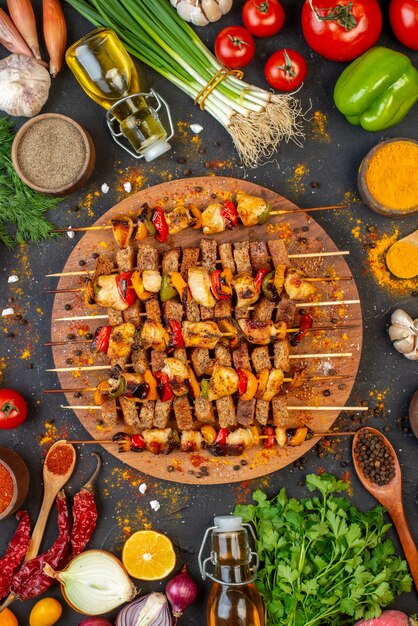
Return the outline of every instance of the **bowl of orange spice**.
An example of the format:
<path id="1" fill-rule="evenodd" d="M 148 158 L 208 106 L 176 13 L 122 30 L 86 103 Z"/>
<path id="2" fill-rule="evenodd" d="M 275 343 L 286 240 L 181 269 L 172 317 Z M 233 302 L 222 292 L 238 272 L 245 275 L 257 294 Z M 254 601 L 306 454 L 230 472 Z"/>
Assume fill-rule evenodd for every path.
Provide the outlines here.
<path id="1" fill-rule="evenodd" d="M 29 485 L 29 473 L 26 465 L 22 458 L 15 452 L 7 448 L 0 447 L 0 520 L 10 515 L 16 511 L 21 507 L 27 496 Z"/>
<path id="2" fill-rule="evenodd" d="M 367 154 L 360 166 L 358 174 L 358 185 L 360 194 L 364 202 L 375 212 L 388 217 L 399 218 L 418 211 L 418 141 L 404 138 L 394 138 L 379 143 Z"/>

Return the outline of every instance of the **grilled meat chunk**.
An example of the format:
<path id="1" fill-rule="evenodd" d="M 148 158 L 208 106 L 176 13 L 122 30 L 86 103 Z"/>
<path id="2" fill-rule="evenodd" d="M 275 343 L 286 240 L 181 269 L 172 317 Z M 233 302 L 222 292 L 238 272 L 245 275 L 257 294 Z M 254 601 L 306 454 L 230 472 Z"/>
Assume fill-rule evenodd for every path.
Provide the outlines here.
<path id="1" fill-rule="evenodd" d="M 103 275 L 107 275 L 112 273 L 114 269 L 114 260 L 103 255 L 100 255 L 96 261 L 95 269 L 94 273 L 92 277 L 92 281 L 95 282 L 96 278 Z"/>
<path id="2" fill-rule="evenodd" d="M 140 317 L 141 309 L 141 301 L 137 299 L 134 303 L 127 308 L 122 314 L 124 322 L 128 322 L 132 323 L 136 327 L 140 326 L 141 320 L 141 315 Z"/>
<path id="3" fill-rule="evenodd" d="M 284 287 L 290 299 L 298 301 L 307 299 L 314 295 L 316 291 L 315 287 L 304 279 L 304 273 L 295 269 L 289 269 L 286 274 L 286 277 L 284 283 Z"/>
<path id="4" fill-rule="evenodd" d="M 141 429 L 138 411 L 138 406 L 136 402 L 128 399 L 122 396 L 120 396 L 119 400 L 122 411 L 125 424 L 135 430 Z"/>
<path id="5" fill-rule="evenodd" d="M 249 244 L 248 240 L 243 242 L 239 242 L 234 244 L 234 259 L 236 264 L 237 272 L 239 273 L 243 272 L 252 273 L 252 269 L 249 252 Z"/>
<path id="6" fill-rule="evenodd" d="M 182 331 L 184 342 L 186 348 L 203 348 L 212 349 L 216 346 L 222 335 L 216 323 L 211 321 L 201 322 L 190 322 L 186 321 L 182 323 Z"/>
<path id="7" fill-rule="evenodd" d="M 278 340 L 285 338 L 287 328 L 285 323 L 278 323 L 274 324 L 272 321 L 262 322 L 255 320 L 251 320 L 247 318 L 238 319 L 238 323 L 246 339 L 251 343 L 258 345 L 268 345 L 273 339 Z"/>
<path id="8" fill-rule="evenodd" d="M 290 353 L 290 345 L 288 339 L 283 339 L 285 340 L 274 342 L 274 367 L 282 370 L 286 372 L 290 371 L 290 361 L 289 357 Z"/>
<path id="9" fill-rule="evenodd" d="M 155 350 L 151 350 L 151 368 L 153 373 L 157 372 L 162 370 L 166 356 L 167 355 L 163 352 Z"/>
<path id="10" fill-rule="evenodd" d="M 140 342 L 143 348 L 146 349 L 151 348 L 157 351 L 165 352 L 167 349 L 169 339 L 168 334 L 163 325 L 159 322 L 154 321 L 150 319 L 146 319 L 141 329 L 140 336 Z"/>
<path id="11" fill-rule="evenodd" d="M 268 347 L 261 346 L 256 348 L 252 352 L 251 357 L 254 368 L 257 373 L 264 369 L 269 369 L 271 366 L 269 355 Z"/>
<path id="12" fill-rule="evenodd" d="M 249 355 L 248 346 L 244 343 L 243 343 L 232 351 L 233 362 L 235 369 L 240 369 L 238 368 L 244 369 L 251 370 L 250 356 Z"/>
<path id="13" fill-rule="evenodd" d="M 266 400 L 258 399 L 256 403 L 256 420 L 258 421 L 260 425 L 264 425 L 267 424 L 269 417 L 269 409 L 270 403 L 265 401 Z"/>
<path id="14" fill-rule="evenodd" d="M 119 250 L 116 254 L 116 261 L 119 271 L 122 272 L 132 271 L 134 267 L 135 263 L 135 253 L 133 248 L 129 244 L 124 248 Z"/>
<path id="15" fill-rule="evenodd" d="M 222 345 L 218 345 L 215 349 L 215 355 L 216 363 L 223 366 L 230 367 L 232 366 L 232 362 L 230 350 L 226 347 Z"/>
<path id="16" fill-rule="evenodd" d="M 188 277 L 188 272 L 189 268 L 196 266 L 198 262 L 200 254 L 200 249 L 197 247 L 192 247 L 190 248 L 184 248 L 183 253 L 181 267 L 180 272 L 184 280 L 187 281 Z"/>
<path id="17" fill-rule="evenodd" d="M 286 249 L 284 242 L 280 239 L 273 239 L 268 241 L 268 247 L 274 267 L 276 267 L 281 264 L 283 264 L 287 267 L 290 267 L 290 261 Z"/>
<path id="18" fill-rule="evenodd" d="M 188 268 L 188 283 L 193 299 L 202 306 L 212 308 L 215 306 L 216 302 L 211 292 L 211 281 L 210 276 L 206 268 L 200 266 Z"/>
<path id="19" fill-rule="evenodd" d="M 245 226 L 254 226 L 260 223 L 264 223 L 268 215 L 269 205 L 263 198 L 252 196 L 243 192 L 239 192 L 236 194 L 237 210 L 241 220 Z"/>
<path id="20" fill-rule="evenodd" d="M 199 321 L 200 319 L 200 309 L 198 304 L 195 300 L 191 300 L 186 302 L 186 316 L 188 321 L 194 323 Z"/>
<path id="21" fill-rule="evenodd" d="M 192 350 L 190 356 L 193 369 L 196 375 L 199 377 L 206 375 L 211 375 L 213 371 L 214 361 L 210 358 L 208 349 L 201 348 L 197 348 Z"/>
<path id="22" fill-rule="evenodd" d="M 154 413 L 154 417 L 153 424 L 154 428 L 165 428 L 169 420 L 172 406 L 172 400 L 163 402 L 159 399 L 155 402 Z"/>
<path id="23" fill-rule="evenodd" d="M 139 429 L 150 428 L 152 427 L 154 419 L 154 413 L 155 401 L 146 401 L 141 404 L 139 412 Z"/>
<path id="24" fill-rule="evenodd" d="M 257 321 L 266 322 L 271 320 L 276 306 L 274 302 L 269 301 L 268 299 L 263 297 L 255 306 L 254 311 L 253 319 Z"/>
<path id="25" fill-rule="evenodd" d="M 182 395 L 184 396 L 174 398 L 173 403 L 173 408 L 178 428 L 184 433 L 191 430 L 193 427 L 193 416 L 191 407 L 189 399 L 186 395 Z"/>
<path id="26" fill-rule="evenodd" d="M 217 301 L 214 310 L 213 310 L 215 319 L 216 318 L 231 317 L 232 313 L 232 304 L 230 299 L 226 300 L 221 300 Z"/>
<path id="27" fill-rule="evenodd" d="M 224 269 L 230 269 L 233 275 L 236 273 L 236 267 L 233 255 L 232 243 L 224 243 L 219 245 L 219 252 L 223 268 Z"/>
<path id="28" fill-rule="evenodd" d="M 288 424 L 289 420 L 289 413 L 284 396 L 275 396 L 272 401 L 272 408 L 273 422 L 275 426 L 280 427 L 284 427 Z"/>
<path id="29" fill-rule="evenodd" d="M 231 395 L 236 392 L 238 388 L 239 376 L 231 367 L 225 367 L 221 365 L 215 364 L 209 384 L 208 400 L 212 401 L 225 396 Z"/>
<path id="30" fill-rule="evenodd" d="M 207 399 L 200 396 L 194 400 L 195 416 L 198 421 L 203 424 L 207 423 L 211 424 L 215 423 L 215 418 L 213 404 Z"/>
<path id="31" fill-rule="evenodd" d="M 258 300 L 259 294 L 252 275 L 246 272 L 240 272 L 234 276 L 232 283 L 237 295 L 237 302 L 236 307 L 238 308 L 251 306 L 253 304 Z"/>
<path id="32" fill-rule="evenodd" d="M 146 351 L 142 347 L 140 339 L 140 329 L 137 329 L 135 333 L 132 347 L 131 356 L 131 360 L 133 367 L 134 371 L 143 374 L 149 367 L 148 357 Z"/>
<path id="33" fill-rule="evenodd" d="M 152 246 L 144 244 L 139 246 L 138 250 L 137 259 L 137 269 L 141 272 L 145 270 L 158 270 L 159 262 L 158 251 Z"/>
<path id="34" fill-rule="evenodd" d="M 278 303 L 276 311 L 276 320 L 285 323 L 289 328 L 293 327 L 297 310 L 294 302 L 288 298 L 282 298 L 280 302 Z"/>
<path id="35" fill-rule="evenodd" d="M 253 423 L 254 419 L 255 412 L 256 406 L 256 402 L 255 398 L 245 401 L 240 399 L 238 400 L 236 417 L 238 424 L 247 426 Z"/>
<path id="36" fill-rule="evenodd" d="M 115 428 L 118 422 L 117 407 L 116 400 L 108 396 L 103 398 L 101 405 L 101 418 L 105 427 L 111 429 Z"/>
<path id="37" fill-rule="evenodd" d="M 151 320 L 157 322 L 161 322 L 161 316 L 160 305 L 158 299 L 151 298 L 145 302 L 145 307 L 147 316 L 147 320 Z"/>
<path id="38" fill-rule="evenodd" d="M 170 250 L 164 254 L 162 261 L 162 275 L 168 275 L 172 272 L 178 272 L 179 263 L 181 252 L 181 247 L 170 248 Z"/>
<path id="39" fill-rule="evenodd" d="M 118 311 L 114 309 L 110 308 L 108 310 L 109 321 L 109 325 L 112 326 L 116 326 L 122 324 L 124 321 L 124 319 L 121 311 Z"/>
<path id="40" fill-rule="evenodd" d="M 236 425 L 236 413 L 233 399 L 230 395 L 216 400 L 216 410 L 217 408 L 219 426 L 222 428 L 230 428 Z"/>
<path id="41" fill-rule="evenodd" d="M 202 321 L 205 321 L 213 319 L 214 315 L 214 308 L 210 308 L 202 306 L 200 309 L 200 313 Z"/>
<path id="42" fill-rule="evenodd" d="M 270 262 L 268 249 L 266 243 L 262 241 L 258 241 L 254 242 L 250 242 L 250 258 L 252 267 L 255 273 L 262 269 L 266 269 L 271 270 L 271 262 Z"/>
<path id="43" fill-rule="evenodd" d="M 219 203 L 210 203 L 202 213 L 202 218 L 203 234 L 208 235 L 224 231 L 226 227 L 225 221 L 222 215 L 223 206 Z"/>
<path id="44" fill-rule="evenodd" d="M 109 341 L 109 345 L 107 355 L 109 359 L 127 358 L 130 356 L 134 338 L 135 331 L 135 327 L 132 323 L 124 323 L 112 328 Z"/>
<path id="45" fill-rule="evenodd" d="M 217 242 L 214 240 L 202 239 L 200 243 L 202 263 L 203 266 L 210 274 L 216 270 L 217 250 Z"/>
<path id="46" fill-rule="evenodd" d="M 167 320 L 173 319 L 181 323 L 183 315 L 183 305 L 179 302 L 175 300 L 167 300 L 163 305 L 163 309 L 164 319 L 167 324 Z"/>

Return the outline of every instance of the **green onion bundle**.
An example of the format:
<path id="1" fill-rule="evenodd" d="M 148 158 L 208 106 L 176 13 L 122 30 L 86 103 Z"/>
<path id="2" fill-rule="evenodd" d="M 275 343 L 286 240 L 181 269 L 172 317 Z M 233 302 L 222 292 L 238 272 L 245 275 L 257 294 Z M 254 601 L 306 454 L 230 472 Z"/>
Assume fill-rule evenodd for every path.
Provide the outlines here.
<path id="1" fill-rule="evenodd" d="M 194 99 L 222 67 L 191 27 L 179 17 L 166 0 L 70 0 L 66 1 L 97 27 L 109 27 L 116 32 L 130 53 L 154 69 Z M 281 141 L 297 140 L 302 136 L 301 123 L 302 118 L 299 101 L 289 95 L 277 95 L 249 84 L 232 75 L 228 75 L 207 97 L 204 104 L 206 110 L 222 124 L 231 136 L 244 165 L 250 167 L 256 166 L 262 159 L 271 157 Z"/>

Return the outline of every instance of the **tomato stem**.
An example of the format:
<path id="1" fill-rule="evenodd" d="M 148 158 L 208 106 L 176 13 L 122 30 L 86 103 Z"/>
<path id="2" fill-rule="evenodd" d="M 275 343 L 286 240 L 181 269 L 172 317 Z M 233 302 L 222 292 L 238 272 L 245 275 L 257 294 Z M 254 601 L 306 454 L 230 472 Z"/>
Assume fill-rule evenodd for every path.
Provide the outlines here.
<path id="1" fill-rule="evenodd" d="M 286 49 L 283 50 L 283 54 L 285 61 L 285 65 L 279 66 L 277 68 L 285 72 L 286 78 L 288 82 L 291 82 L 291 78 L 295 78 L 296 77 L 296 73 L 294 69 L 293 70 L 292 62 Z"/>
<path id="2" fill-rule="evenodd" d="M 238 37 L 230 35 L 228 35 L 229 40 L 230 39 L 232 43 L 235 47 L 239 47 L 240 51 L 242 49 L 242 45 L 248 45 L 250 44 L 246 42 Z"/>
<path id="3" fill-rule="evenodd" d="M 357 26 L 357 21 L 352 12 L 353 2 L 349 2 L 347 5 L 339 4 L 333 7 L 323 8 L 320 11 L 326 11 L 327 15 L 320 15 L 313 5 L 313 0 L 309 0 L 309 3 L 314 14 L 318 21 L 333 21 L 344 28 L 347 32 Z"/>
<path id="4" fill-rule="evenodd" d="M 269 9 L 269 0 L 264 0 L 259 4 L 257 4 L 255 5 L 257 9 L 258 10 L 262 13 L 266 15 Z"/>

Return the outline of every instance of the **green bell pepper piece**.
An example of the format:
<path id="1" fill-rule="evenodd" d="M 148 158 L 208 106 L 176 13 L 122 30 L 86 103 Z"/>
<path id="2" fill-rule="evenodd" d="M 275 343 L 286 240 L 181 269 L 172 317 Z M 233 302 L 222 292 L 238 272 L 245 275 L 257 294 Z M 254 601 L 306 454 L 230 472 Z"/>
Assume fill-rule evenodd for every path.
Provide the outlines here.
<path id="1" fill-rule="evenodd" d="M 160 291 L 160 298 L 163 303 L 177 296 L 178 294 L 177 290 L 173 287 L 171 281 L 170 276 L 166 275 L 162 275 L 162 281 Z"/>
<path id="2" fill-rule="evenodd" d="M 266 202 L 265 205 L 266 205 L 264 210 L 259 216 L 257 220 L 258 224 L 260 225 L 264 224 L 267 220 L 270 214 L 272 209 L 270 205 Z"/>
<path id="3" fill-rule="evenodd" d="M 380 131 L 395 125 L 403 119 L 418 99 L 418 72 L 406 55 L 383 47 L 374 47 L 359 57 L 344 70 L 336 84 L 334 92 L 334 102 L 339 110 L 352 125 L 360 126 L 369 131 Z"/>

